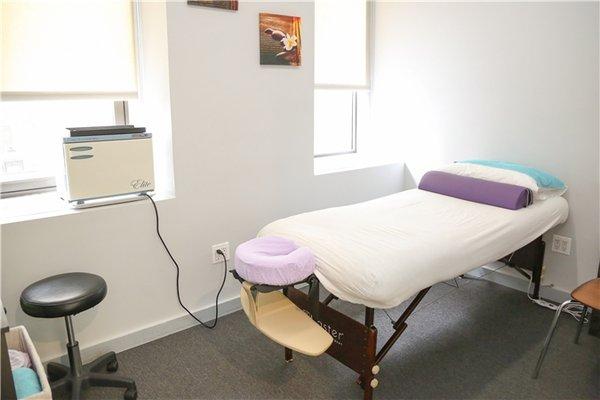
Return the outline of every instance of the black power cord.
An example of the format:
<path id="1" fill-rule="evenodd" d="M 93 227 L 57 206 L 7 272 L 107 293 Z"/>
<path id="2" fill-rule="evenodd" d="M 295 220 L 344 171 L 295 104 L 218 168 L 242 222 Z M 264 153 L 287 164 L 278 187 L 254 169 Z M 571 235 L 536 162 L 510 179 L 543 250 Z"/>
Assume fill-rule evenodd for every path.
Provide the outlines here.
<path id="1" fill-rule="evenodd" d="M 217 250 L 217 253 L 223 258 L 224 264 L 224 271 L 223 280 L 216 296 L 215 303 L 215 318 L 213 323 L 209 325 L 196 317 L 182 302 L 180 294 L 180 285 L 179 281 L 180 275 L 180 268 L 161 235 L 159 227 L 159 215 L 156 204 L 150 195 L 143 193 L 151 202 L 154 208 L 156 224 L 156 233 L 176 269 L 176 286 L 177 298 L 180 305 L 186 312 L 202 326 L 208 329 L 213 329 L 217 326 L 219 313 L 219 305 L 218 301 L 226 280 L 228 268 L 227 267 L 227 260 L 224 254 L 221 250 Z"/>

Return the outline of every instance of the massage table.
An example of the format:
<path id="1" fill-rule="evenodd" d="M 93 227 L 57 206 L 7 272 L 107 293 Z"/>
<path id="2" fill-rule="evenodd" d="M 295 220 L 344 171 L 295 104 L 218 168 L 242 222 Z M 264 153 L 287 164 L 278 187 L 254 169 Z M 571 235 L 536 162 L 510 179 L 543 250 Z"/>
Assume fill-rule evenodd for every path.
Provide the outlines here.
<path id="1" fill-rule="evenodd" d="M 330 294 L 315 310 L 307 294 L 293 287 L 284 289 L 283 294 L 302 310 L 318 315 L 317 324 L 336 334 L 327 353 L 359 374 L 358 382 L 364 390 L 364 400 L 372 399 L 374 389 L 378 384 L 377 375 L 382 360 L 407 327 L 406 321 L 432 285 L 448 280 L 500 259 L 525 274 L 523 268 L 531 271 L 530 277 L 535 284 L 534 297 L 538 297 L 545 247 L 541 236 L 555 226 L 566 221 L 568 214 L 568 203 L 561 196 L 535 202 L 526 208 L 511 210 L 464 200 L 418 189 L 413 189 L 362 203 L 305 213 L 278 220 L 265 226 L 259 233 L 259 237 L 274 236 L 286 238 L 311 249 L 316 259 L 315 277 Z M 377 352 L 377 330 L 374 324 L 374 310 L 394 308 L 412 297 L 412 301 L 394 324 L 394 333 Z M 365 306 L 364 324 L 330 307 L 330 302 L 337 299 Z M 286 348 L 285 359 L 292 360 L 292 349 Z"/>

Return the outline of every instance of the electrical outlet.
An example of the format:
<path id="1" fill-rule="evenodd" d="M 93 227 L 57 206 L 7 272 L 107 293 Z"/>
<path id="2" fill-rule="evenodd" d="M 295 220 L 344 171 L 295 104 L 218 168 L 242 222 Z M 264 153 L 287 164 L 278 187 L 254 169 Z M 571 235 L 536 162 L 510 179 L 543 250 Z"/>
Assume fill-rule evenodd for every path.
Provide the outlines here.
<path id="1" fill-rule="evenodd" d="M 567 255 L 571 255 L 571 248 L 572 238 L 558 235 L 553 235 L 552 246 L 552 251 L 555 252 Z"/>
<path id="2" fill-rule="evenodd" d="M 224 261 L 222 255 L 217 253 L 217 250 L 220 250 L 224 253 L 226 260 L 230 260 L 230 249 L 228 241 L 223 243 L 217 244 L 212 246 L 212 260 L 213 264 L 216 264 Z"/>

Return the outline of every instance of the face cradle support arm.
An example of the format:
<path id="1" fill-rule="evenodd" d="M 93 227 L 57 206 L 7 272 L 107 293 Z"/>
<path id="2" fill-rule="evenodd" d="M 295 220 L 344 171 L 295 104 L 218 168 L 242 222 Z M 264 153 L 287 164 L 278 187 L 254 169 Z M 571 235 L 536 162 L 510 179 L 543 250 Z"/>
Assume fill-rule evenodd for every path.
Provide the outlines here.
<path id="1" fill-rule="evenodd" d="M 289 285 L 282 285 L 280 286 L 276 285 L 256 284 L 249 282 L 251 285 L 250 289 L 255 299 L 258 292 L 263 293 L 267 293 L 280 290 L 287 296 L 287 292 L 288 288 L 293 288 L 297 285 L 302 284 L 308 284 L 309 286 L 308 296 L 310 301 L 310 312 L 313 320 L 317 321 L 319 317 L 319 300 L 320 286 L 318 278 L 313 274 L 303 280 Z M 246 281 L 234 270 L 229 271 L 235 279 L 239 281 L 243 285 Z"/>

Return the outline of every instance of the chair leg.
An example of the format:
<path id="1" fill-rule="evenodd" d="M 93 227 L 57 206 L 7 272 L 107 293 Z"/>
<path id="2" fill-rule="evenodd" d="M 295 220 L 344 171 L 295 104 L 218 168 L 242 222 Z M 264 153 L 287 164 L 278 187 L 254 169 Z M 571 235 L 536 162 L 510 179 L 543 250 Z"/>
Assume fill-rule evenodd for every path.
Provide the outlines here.
<path id="1" fill-rule="evenodd" d="M 549 331 L 546 337 L 545 342 L 540 354 L 534 371 L 531 378 L 535 379 L 538 377 L 540 369 L 548 349 L 551 340 L 555 332 L 558 322 L 560 316 L 564 307 L 573 302 L 572 300 L 563 302 L 556 311 L 555 315 L 553 320 Z"/>
<path id="2" fill-rule="evenodd" d="M 585 320 L 586 315 L 588 310 L 588 307 L 584 305 L 581 313 L 581 317 L 579 322 L 578 323 L 577 331 L 575 336 L 574 343 L 577 344 L 579 343 L 579 339 Z"/>

